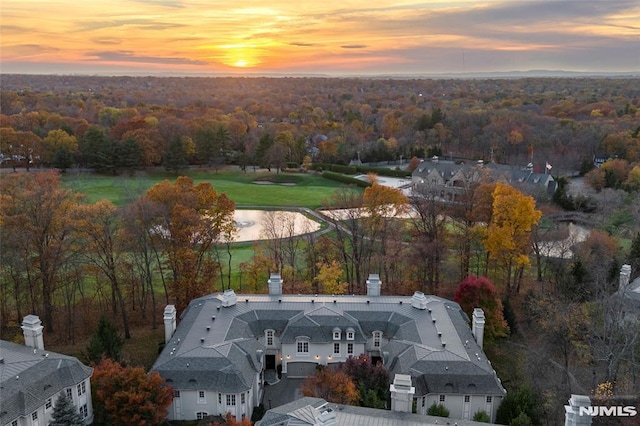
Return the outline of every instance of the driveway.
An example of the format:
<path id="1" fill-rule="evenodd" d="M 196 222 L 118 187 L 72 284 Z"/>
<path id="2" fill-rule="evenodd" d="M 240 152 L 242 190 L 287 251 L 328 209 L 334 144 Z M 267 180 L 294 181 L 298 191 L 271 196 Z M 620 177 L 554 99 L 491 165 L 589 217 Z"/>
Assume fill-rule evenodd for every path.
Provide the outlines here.
<path id="1" fill-rule="evenodd" d="M 264 408 L 269 409 L 277 407 L 293 401 L 302 397 L 302 393 L 300 389 L 305 379 L 287 379 L 283 374 L 283 378 L 278 382 L 272 385 L 265 385 L 263 399 Z"/>

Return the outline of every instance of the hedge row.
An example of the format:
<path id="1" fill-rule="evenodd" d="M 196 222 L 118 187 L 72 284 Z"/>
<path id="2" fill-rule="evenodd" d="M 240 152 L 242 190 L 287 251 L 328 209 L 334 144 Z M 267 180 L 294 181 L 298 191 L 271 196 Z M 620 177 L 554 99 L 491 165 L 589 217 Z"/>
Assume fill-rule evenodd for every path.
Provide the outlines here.
<path id="1" fill-rule="evenodd" d="M 339 173 L 328 171 L 322 172 L 322 177 L 339 182 L 343 183 L 356 185 L 362 187 L 367 187 L 371 186 L 371 183 L 366 181 L 361 180 Z"/>
<path id="2" fill-rule="evenodd" d="M 339 173 L 349 175 L 353 175 L 358 174 L 358 169 L 354 166 L 348 166 L 335 164 L 321 163 L 314 163 L 312 167 L 317 171 L 327 171 Z"/>
<path id="3" fill-rule="evenodd" d="M 398 170 L 381 167 L 357 166 L 347 166 L 334 164 L 320 163 L 313 163 L 313 169 L 317 171 L 327 171 L 339 173 L 347 175 L 363 174 L 374 173 L 380 176 L 403 178 L 412 175 L 408 170 Z"/>

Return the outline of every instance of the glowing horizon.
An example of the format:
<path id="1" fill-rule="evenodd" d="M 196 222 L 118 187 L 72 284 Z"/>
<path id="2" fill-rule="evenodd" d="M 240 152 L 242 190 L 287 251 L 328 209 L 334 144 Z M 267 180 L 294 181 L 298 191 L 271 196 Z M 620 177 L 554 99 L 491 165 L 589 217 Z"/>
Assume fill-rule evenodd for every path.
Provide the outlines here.
<path id="1" fill-rule="evenodd" d="M 640 4 L 633 1 L 592 2 L 574 1 L 426 1 L 422 3 L 404 0 L 396 1 L 329 0 L 319 3 L 276 0 L 267 6 L 255 0 L 247 0 L 243 4 L 215 5 L 199 0 L 99 0 L 89 3 L 60 0 L 4 0 L 0 13 L 2 25 L 0 45 L 2 72 L 18 73 L 113 73 L 142 72 L 203 73 L 212 72 L 345 73 L 440 73 L 522 71 L 535 69 L 606 72 L 631 72 L 640 70 Z"/>

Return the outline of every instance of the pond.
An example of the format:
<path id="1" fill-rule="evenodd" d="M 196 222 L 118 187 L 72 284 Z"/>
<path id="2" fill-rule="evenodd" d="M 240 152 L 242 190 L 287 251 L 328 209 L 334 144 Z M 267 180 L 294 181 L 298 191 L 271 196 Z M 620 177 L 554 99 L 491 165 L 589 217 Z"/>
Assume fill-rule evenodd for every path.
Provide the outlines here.
<path id="1" fill-rule="evenodd" d="M 245 210 L 235 210 L 234 217 L 238 231 L 238 235 L 234 242 L 243 242 L 257 240 L 261 240 L 292 237 L 316 231 L 320 229 L 320 223 L 309 218 L 299 212 L 285 211 Z"/>

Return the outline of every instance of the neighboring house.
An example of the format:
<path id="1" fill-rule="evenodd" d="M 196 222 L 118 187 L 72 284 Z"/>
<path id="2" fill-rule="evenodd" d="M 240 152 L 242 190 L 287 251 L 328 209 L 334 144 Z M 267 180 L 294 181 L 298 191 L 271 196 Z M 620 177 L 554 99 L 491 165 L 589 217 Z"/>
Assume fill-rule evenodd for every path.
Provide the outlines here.
<path id="1" fill-rule="evenodd" d="M 334 404 L 320 398 L 304 397 L 288 404 L 268 410 L 263 419 L 256 423 L 256 426 L 349 426 L 357 425 L 362 426 L 426 426 L 448 424 L 455 424 L 459 426 L 475 426 L 488 425 L 488 423 L 481 423 L 472 421 L 456 420 L 433 416 L 427 416 L 402 412 L 352 406 Z"/>
<path id="2" fill-rule="evenodd" d="M 423 161 L 412 174 L 412 181 L 415 192 L 419 193 L 426 190 L 446 201 L 454 202 L 458 200 L 462 193 L 474 183 L 495 181 L 509 184 L 536 198 L 543 198 L 551 196 L 556 188 L 556 183 L 551 174 L 538 173 L 534 172 L 532 164 L 522 167 L 510 166 L 491 162 L 487 163 L 479 162 L 469 164 L 442 160 L 434 156 L 431 160 Z"/>
<path id="3" fill-rule="evenodd" d="M 505 391 L 482 350 L 484 316 L 480 308 L 474 312 L 473 331 L 469 328 L 468 319 L 457 303 L 417 292 L 412 296 L 380 296 L 381 283 L 378 276 L 371 274 L 367 283 L 367 295 L 282 295 L 282 280 L 278 274 L 272 274 L 269 280 L 269 294 L 237 295 L 231 290 L 193 300 L 182 315 L 180 324 L 176 327 L 176 310 L 171 304 L 165 311 L 165 347 L 153 367 L 176 392 L 169 413 L 168 420 L 186 420 L 230 413 L 239 419 L 251 416 L 254 407 L 262 401 L 265 373 L 270 370 L 282 372 L 287 377 L 304 377 L 314 374 L 317 365 L 337 365 L 350 357 L 365 354 L 374 362 L 381 361 L 389 370 L 392 378 L 405 374 L 411 383 L 411 403 L 415 399 L 418 413 L 425 414 L 433 402 L 444 404 L 455 418 L 470 419 L 476 411 L 485 410 L 493 420 Z"/>
<path id="4" fill-rule="evenodd" d="M 90 379 L 93 369 L 84 365 L 77 358 L 45 350 L 42 333 L 43 327 L 39 318 L 34 315 L 29 315 L 24 318 L 22 326 L 26 346 L 0 340 L 0 426 L 46 426 L 52 421 L 53 407 L 60 393 L 64 392 L 72 401 L 85 420 L 85 424 L 93 424 Z"/>

